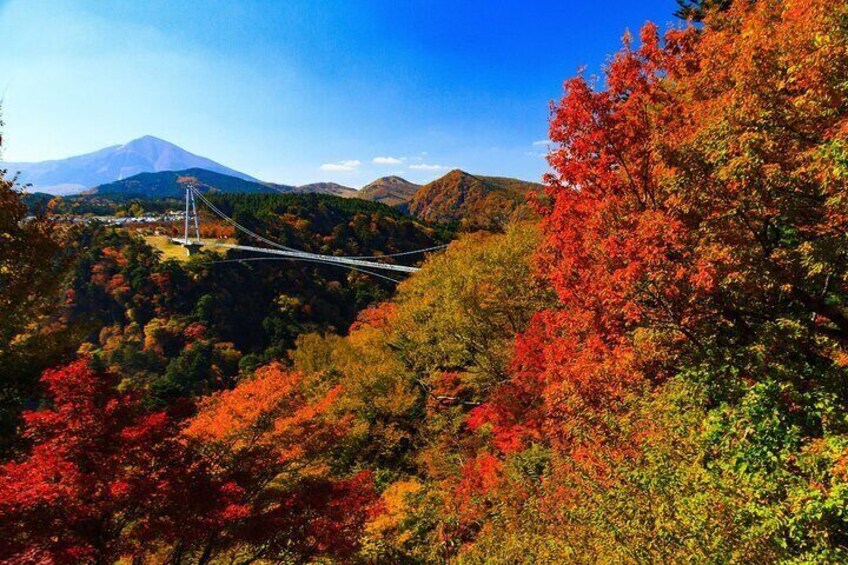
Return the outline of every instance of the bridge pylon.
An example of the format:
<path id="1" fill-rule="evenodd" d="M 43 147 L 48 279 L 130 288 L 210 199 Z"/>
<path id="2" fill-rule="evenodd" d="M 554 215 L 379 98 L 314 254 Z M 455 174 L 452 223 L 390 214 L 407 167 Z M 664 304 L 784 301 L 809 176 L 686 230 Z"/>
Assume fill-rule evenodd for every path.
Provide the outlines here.
<path id="1" fill-rule="evenodd" d="M 198 217 L 193 185 L 186 183 L 185 192 L 185 207 L 184 238 L 178 242 L 186 249 L 188 257 L 199 253 L 202 247 Z M 190 229 L 192 225 L 194 226 L 195 236 L 194 241 L 190 236 Z"/>
<path id="2" fill-rule="evenodd" d="M 274 255 L 293 260 L 298 260 L 316 263 L 335 265 L 377 276 L 388 278 L 365 269 L 385 270 L 412 273 L 419 271 L 418 267 L 379 262 L 368 259 L 377 259 L 377 256 L 357 257 L 327 255 L 302 251 L 284 246 L 261 236 L 240 225 L 217 208 L 192 186 L 187 184 L 186 193 L 184 234 L 182 238 L 174 238 L 170 241 L 186 248 L 188 255 L 197 254 L 202 247 L 212 247 Z M 203 245 L 201 241 L 195 196 L 204 203 L 219 217 L 240 231 L 276 248 L 260 247 L 222 243 L 212 240 Z M 412 252 L 405 252 L 384 257 L 392 257 L 444 248 L 446 244 Z M 194 226 L 195 238 L 191 237 L 191 225 Z"/>

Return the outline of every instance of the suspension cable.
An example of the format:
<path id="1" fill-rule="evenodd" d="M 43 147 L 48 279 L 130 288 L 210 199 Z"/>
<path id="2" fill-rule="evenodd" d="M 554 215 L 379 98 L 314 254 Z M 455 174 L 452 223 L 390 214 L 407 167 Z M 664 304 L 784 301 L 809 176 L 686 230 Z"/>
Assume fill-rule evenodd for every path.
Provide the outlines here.
<path id="1" fill-rule="evenodd" d="M 443 244 L 426 248 L 410 251 L 388 254 L 365 256 L 338 256 L 341 258 L 349 259 L 356 258 L 365 259 L 384 258 L 395 257 L 418 254 L 447 248 L 451 244 L 447 243 L 448 244 Z"/>
<path id="2" fill-rule="evenodd" d="M 286 257 L 260 257 L 256 258 L 228 259 L 227 260 L 211 261 L 203 263 L 207 265 L 213 264 L 234 263 L 238 263 L 258 261 L 302 261 L 325 265 L 332 265 L 348 269 L 370 275 L 385 279 L 395 283 L 400 283 L 400 280 L 389 277 L 385 275 L 357 267 L 313 259 Z"/>
<path id="3" fill-rule="evenodd" d="M 258 240 L 277 248 L 288 251 L 299 251 L 299 250 L 283 245 L 268 239 L 252 231 L 230 218 L 207 199 L 196 189 L 192 189 L 199 198 L 217 215 L 237 229 Z"/>
<path id="4" fill-rule="evenodd" d="M 208 200 L 199 190 L 192 186 L 191 191 L 205 203 L 215 214 L 238 230 L 260 241 L 279 249 L 295 252 L 301 252 L 300 250 L 280 244 L 264 237 L 243 226 L 228 216 Z M 389 254 L 365 256 L 332 256 L 343 259 L 375 259 L 397 257 L 418 254 L 447 248 L 450 244 L 442 244 L 436 246 L 410 251 Z M 396 280 L 382 275 L 378 275 L 393 281 Z M 355 270 L 359 270 L 352 267 L 349 267 Z"/>

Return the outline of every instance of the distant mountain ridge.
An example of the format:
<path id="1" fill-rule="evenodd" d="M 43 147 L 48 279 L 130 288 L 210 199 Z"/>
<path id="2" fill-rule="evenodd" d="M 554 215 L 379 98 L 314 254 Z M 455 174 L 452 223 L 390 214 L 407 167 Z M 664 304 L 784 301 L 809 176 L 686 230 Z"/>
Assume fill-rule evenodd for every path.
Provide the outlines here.
<path id="1" fill-rule="evenodd" d="M 307 193 L 326 194 L 348 198 L 357 196 L 358 192 L 355 188 L 345 186 L 331 182 L 317 182 L 299 186 L 292 187 L 292 192 L 299 193 Z"/>
<path id="2" fill-rule="evenodd" d="M 34 163 L 0 163 L 11 175 L 19 171 L 18 183 L 31 185 L 32 191 L 57 195 L 81 194 L 83 198 L 110 195 L 123 198 L 181 198 L 188 182 L 205 192 L 234 193 L 280 193 L 321 194 L 372 201 L 401 209 L 423 220 L 435 223 L 456 223 L 462 228 L 475 229 L 479 228 L 496 229 L 504 225 L 514 210 L 524 205 L 528 193 L 536 190 L 542 185 L 510 178 L 475 175 L 456 169 L 433 181 L 421 186 L 395 175 L 378 178 L 359 189 L 332 182 L 317 182 L 298 186 L 265 182 L 206 158 L 189 152 L 167 141 L 148 135 L 122 145 L 111 146 L 88 154 L 57 160 Z"/>
<path id="3" fill-rule="evenodd" d="M 185 187 L 190 184 L 202 192 L 259 193 L 292 192 L 294 187 L 257 182 L 198 168 L 194 168 L 181 171 L 169 171 L 150 173 L 141 173 L 126 179 L 100 185 L 83 193 L 85 195 L 94 195 L 103 196 L 110 195 L 133 196 L 153 199 L 162 198 L 180 198 L 184 195 Z"/>
<path id="4" fill-rule="evenodd" d="M 129 178 L 141 173 L 152 173 L 168 171 L 181 171 L 191 169 L 202 169 L 257 183 L 257 179 L 204 157 L 189 152 L 167 141 L 148 135 L 121 145 L 115 145 L 91 153 L 62 159 L 31 163 L 1 162 L 0 167 L 8 170 L 11 175 L 20 172 L 18 180 L 21 184 L 32 184 L 34 190 L 56 194 L 70 194 L 101 185 Z"/>
<path id="5" fill-rule="evenodd" d="M 297 186 L 247 180 L 203 169 L 194 168 L 181 171 L 168 171 L 153 173 L 141 173 L 130 178 L 100 185 L 81 194 L 80 198 L 105 198 L 119 201 L 131 198 L 161 199 L 166 198 L 182 198 L 187 184 L 191 184 L 202 192 L 213 193 L 250 193 L 317 194 L 365 200 L 391 206 L 430 223 L 455 223 L 462 229 L 501 229 L 517 209 L 525 206 L 528 195 L 541 189 L 541 184 L 510 178 L 475 175 L 459 170 L 454 170 L 422 187 L 396 176 L 379 178 L 359 190 L 332 183 L 315 183 Z"/>
<path id="6" fill-rule="evenodd" d="M 333 183 L 315 183 L 297 186 L 243 179 L 199 168 L 193 168 L 185 170 L 142 173 L 125 179 L 103 184 L 83 192 L 84 195 L 110 195 L 134 196 L 146 198 L 180 198 L 184 193 L 186 184 L 190 183 L 203 192 L 242 193 L 268 193 L 325 194 L 347 198 L 356 197 L 358 193 L 356 189 Z"/>

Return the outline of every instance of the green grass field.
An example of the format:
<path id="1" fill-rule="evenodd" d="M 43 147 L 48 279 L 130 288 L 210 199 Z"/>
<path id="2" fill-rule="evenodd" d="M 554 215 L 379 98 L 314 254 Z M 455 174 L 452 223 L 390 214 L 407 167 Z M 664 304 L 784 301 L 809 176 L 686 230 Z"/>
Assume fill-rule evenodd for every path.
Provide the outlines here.
<path id="1" fill-rule="evenodd" d="M 163 259 L 174 259 L 187 262 L 188 258 L 186 251 L 182 246 L 172 243 L 169 236 L 157 235 L 145 235 L 141 237 L 152 247 L 160 251 Z M 223 254 L 225 250 L 213 247 L 204 247 L 203 250 Z M 213 239 L 201 239 L 201 242 L 208 245 L 217 241 Z"/>

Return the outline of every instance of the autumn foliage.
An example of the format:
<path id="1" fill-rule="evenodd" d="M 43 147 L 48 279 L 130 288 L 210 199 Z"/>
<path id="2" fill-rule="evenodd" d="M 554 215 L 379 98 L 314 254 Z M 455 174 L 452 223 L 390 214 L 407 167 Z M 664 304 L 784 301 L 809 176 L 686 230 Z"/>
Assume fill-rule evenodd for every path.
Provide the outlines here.
<path id="1" fill-rule="evenodd" d="M 709 14 L 704 29 L 671 30 L 661 38 L 655 26 L 645 25 L 635 48 L 630 37 L 606 70 L 606 88 L 600 90 L 581 77 L 569 80 L 552 117 L 548 199 L 540 204 L 544 237 L 539 256 L 540 272 L 557 292 L 559 306 L 538 312 L 529 330 L 519 337 L 513 379 L 470 415 L 469 425 L 492 433 L 493 446 L 506 456 L 541 442 L 555 451 L 551 488 L 541 500 L 557 501 L 560 528 L 572 522 L 575 539 L 609 531 L 614 495 L 634 487 L 634 473 L 660 472 L 648 467 L 632 467 L 632 461 L 656 455 L 652 434 L 666 434 L 643 406 L 686 382 L 711 412 L 701 447 L 710 454 L 706 469 L 688 468 L 687 473 L 707 473 L 717 489 L 728 488 L 738 509 L 709 517 L 741 560 L 759 562 L 796 556 L 826 561 L 843 557 L 844 516 L 833 508 L 842 504 L 842 472 L 809 450 L 815 445 L 844 445 L 844 422 L 836 406 L 842 406 L 846 334 L 845 190 L 846 10 L 826 2 L 767 2 L 736 2 L 728 11 Z M 637 542 L 631 554 L 650 560 L 675 559 L 694 550 L 708 556 L 708 537 L 684 544 L 675 537 L 657 551 Z M 792 533 L 770 525 L 768 517 L 788 512 Z M 821 461 L 820 471 L 793 467 L 801 459 Z M 830 417 L 811 406 L 820 397 L 836 412 Z M 586 500 L 601 497 L 595 516 L 586 516 Z M 819 507 L 819 514 L 799 510 L 800 499 Z M 676 505 L 695 493 L 676 492 Z M 619 554 L 606 544 L 603 555 Z"/>
<path id="2" fill-rule="evenodd" d="M 539 217 L 517 216 L 499 233 L 465 233 L 381 303 L 351 282 L 359 313 L 344 333 L 312 322 L 333 306 L 291 293 L 270 293 L 260 316 L 237 303 L 226 318 L 220 314 L 233 286 L 253 284 L 242 274 L 208 275 L 201 267 L 163 262 L 140 243 L 112 234 L 77 262 L 56 323 L 91 327 L 76 360 L 43 373 L 41 407 L 25 412 L 19 448 L 0 468 L 0 560 L 16 563 L 434 563 L 839 563 L 848 559 L 848 165 L 848 6 L 823 0 L 682 2 L 697 21 L 664 32 L 649 23 L 610 60 L 602 79 L 570 78 L 550 120 L 550 173 L 533 205 Z M 321 223 L 329 234 L 310 241 L 315 250 L 350 233 L 373 243 L 384 236 L 365 213 L 329 229 L 334 211 L 323 204 L 303 215 L 294 199 L 282 210 L 271 196 L 224 201 L 253 221 L 264 220 L 289 235 Z M 257 324 L 267 331 L 260 346 L 246 333 Z M 327 297 L 339 296 L 340 284 L 327 287 Z M 399 214 L 387 224 L 406 230 Z M 397 245 L 395 230 L 382 244 Z"/>
<path id="3" fill-rule="evenodd" d="M 2 557 L 17 562 L 60 563 L 107 562 L 142 549 L 144 544 L 164 534 L 167 538 L 178 534 L 169 530 L 184 519 L 190 510 L 184 488 L 190 483 L 201 495 L 204 482 L 194 475 L 197 466 L 179 445 L 172 441 L 175 422 L 164 412 L 147 412 L 134 396 L 114 392 L 115 376 L 96 373 L 82 360 L 63 368 L 46 372 L 42 380 L 50 400 L 50 407 L 26 413 L 26 438 L 34 444 L 31 453 L 21 461 L 8 463 L 0 472 L 0 533 L 3 538 Z"/>
<path id="4" fill-rule="evenodd" d="M 194 418 L 182 424 L 166 412 L 146 410 L 135 395 L 116 393 L 114 375 L 96 373 L 84 360 L 44 374 L 43 381 L 51 402 L 50 407 L 27 413 L 25 437 L 34 444 L 27 458 L 6 464 L 0 472 L 0 532 L 5 540 L 0 557 L 17 562 L 75 563 L 108 562 L 127 556 L 169 555 L 175 561 L 199 555 L 201 563 L 223 552 L 280 559 L 324 555 L 349 556 L 359 547 L 356 535 L 375 497 L 369 472 L 338 479 L 329 478 L 320 456 L 340 434 L 336 426 L 322 426 L 320 421 L 335 393 L 309 404 L 297 391 L 299 378 L 272 366 L 264 369 L 248 385 L 209 399 Z"/>

